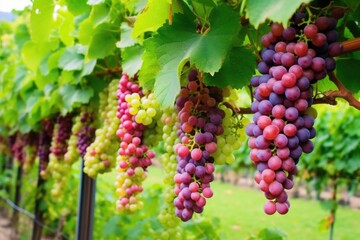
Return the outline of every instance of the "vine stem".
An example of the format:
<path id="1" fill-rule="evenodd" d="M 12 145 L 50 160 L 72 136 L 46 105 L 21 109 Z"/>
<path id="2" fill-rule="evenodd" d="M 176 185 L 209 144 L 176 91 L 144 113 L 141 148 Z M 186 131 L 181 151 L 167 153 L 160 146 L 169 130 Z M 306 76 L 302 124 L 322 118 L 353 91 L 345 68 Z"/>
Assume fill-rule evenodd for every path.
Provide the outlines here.
<path id="1" fill-rule="evenodd" d="M 356 38 L 342 42 L 343 49 L 341 53 L 342 54 L 348 53 L 360 50 L 360 37 L 359 37 L 357 38 Z"/>
<path id="2" fill-rule="evenodd" d="M 333 201 L 334 205 L 331 210 L 330 213 L 330 217 L 331 221 L 329 235 L 329 240 L 333 240 L 334 231 L 335 219 L 336 209 L 335 205 L 336 203 L 337 187 L 336 176 L 333 180 L 333 187 L 332 198 L 331 200 Z"/>
<path id="3" fill-rule="evenodd" d="M 348 102 L 350 106 L 351 106 L 359 110 L 360 110 L 360 103 L 353 95 L 353 93 L 344 86 L 333 72 L 329 72 L 331 73 L 328 73 L 329 79 L 337 86 L 338 90 L 324 92 L 324 96 L 330 100 L 336 101 L 335 100 L 335 98 L 339 97 L 342 98 Z"/>
<path id="4" fill-rule="evenodd" d="M 118 73 L 122 71 L 122 68 L 119 66 L 118 66 L 114 68 L 105 68 L 105 70 L 103 71 L 101 71 L 94 73 L 94 75 L 99 77 L 109 75 L 115 75 L 113 74 Z"/>

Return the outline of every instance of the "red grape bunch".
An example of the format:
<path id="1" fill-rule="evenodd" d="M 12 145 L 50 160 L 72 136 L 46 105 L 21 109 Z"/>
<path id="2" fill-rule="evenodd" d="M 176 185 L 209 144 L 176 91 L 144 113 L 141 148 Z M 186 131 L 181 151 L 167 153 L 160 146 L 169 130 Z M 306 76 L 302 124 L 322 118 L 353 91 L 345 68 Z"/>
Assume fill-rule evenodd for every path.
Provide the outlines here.
<path id="1" fill-rule="evenodd" d="M 70 165 L 64 163 L 64 156 L 67 150 L 68 145 L 68 141 L 71 135 L 72 123 L 72 116 L 69 114 L 65 116 L 58 116 L 54 129 L 51 145 L 50 151 L 51 151 L 49 158 L 49 162 L 48 166 L 44 175 L 50 174 L 50 175 L 54 181 L 53 184 L 53 188 L 51 191 L 52 197 L 59 197 L 67 181 L 67 177 L 70 170 Z"/>
<path id="2" fill-rule="evenodd" d="M 226 113 L 218 107 L 218 103 L 222 101 L 222 93 L 221 89 L 214 87 L 206 87 L 198 78 L 198 72 L 194 70 L 189 73 L 187 85 L 180 90 L 180 94 L 176 100 L 176 106 L 178 110 L 178 117 L 180 122 L 178 132 L 178 136 L 181 142 L 174 146 L 178 161 L 177 174 L 173 177 L 176 184 L 174 191 L 177 196 L 174 200 L 174 204 L 176 208 L 176 215 L 183 221 L 187 221 L 191 219 L 194 213 L 201 213 L 206 203 L 206 198 L 213 197 L 213 192 L 209 185 L 214 179 L 214 157 L 212 156 L 217 150 L 217 136 L 223 134 L 224 130 L 222 125 L 222 121 Z"/>
<path id="3" fill-rule="evenodd" d="M 39 159 L 40 169 L 39 167 L 41 177 L 44 178 L 46 177 L 46 170 L 49 160 L 50 151 L 51 143 L 54 127 L 54 123 L 53 121 L 48 119 L 44 119 L 42 122 L 43 128 L 40 134 L 37 154 Z"/>
<path id="4" fill-rule="evenodd" d="M 120 124 L 116 133 L 121 142 L 118 152 L 117 160 L 118 164 L 117 169 L 117 179 L 115 185 L 117 194 L 119 198 L 117 202 L 117 210 L 124 210 L 132 212 L 142 208 L 143 204 L 140 198 L 139 194 L 143 191 L 142 182 L 146 179 L 147 175 L 146 168 L 151 165 L 151 161 L 155 154 L 147 148 L 149 147 L 143 143 L 143 133 L 145 129 L 145 125 L 136 121 L 137 119 L 136 111 L 131 112 L 131 102 L 129 96 L 139 96 L 140 99 L 143 95 L 143 94 L 138 84 L 130 80 L 126 74 L 123 74 L 118 84 L 117 96 L 118 100 L 117 117 L 120 121 Z M 142 108 L 141 101 L 137 107 Z"/>
<path id="5" fill-rule="evenodd" d="M 311 85 L 317 81 L 323 79 L 327 73 L 335 69 L 335 60 L 331 57 L 338 54 L 341 49 L 341 44 L 337 43 L 336 19 L 329 17 L 319 17 L 314 22 L 303 13 L 296 13 L 293 18 L 293 24 L 285 30 L 281 24 L 273 23 L 270 32 L 262 37 L 262 43 L 264 47 L 261 52 L 262 61 L 258 65 L 258 70 L 262 75 L 252 77 L 250 83 L 254 88 L 253 95 L 256 100 L 252 103 L 251 108 L 254 113 L 253 122 L 247 126 L 246 133 L 250 138 L 248 144 L 251 148 L 250 157 L 257 167 L 258 171 L 255 176 L 255 180 L 269 201 L 264 206 L 265 213 L 270 214 L 277 212 L 281 214 L 287 213 L 290 206 L 285 190 L 292 189 L 294 182 L 294 176 L 297 172 L 297 164 L 302 153 L 311 153 L 314 147 L 310 139 L 316 136 L 316 132 L 313 127 L 316 110 L 311 107 L 313 100 L 313 89 Z"/>

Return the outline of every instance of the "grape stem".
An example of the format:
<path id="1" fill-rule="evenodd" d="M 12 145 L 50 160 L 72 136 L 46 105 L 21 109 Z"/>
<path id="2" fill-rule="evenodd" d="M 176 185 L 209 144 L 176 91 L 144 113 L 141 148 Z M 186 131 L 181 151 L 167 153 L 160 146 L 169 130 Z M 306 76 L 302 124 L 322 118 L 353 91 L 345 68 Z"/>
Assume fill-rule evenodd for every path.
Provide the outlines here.
<path id="1" fill-rule="evenodd" d="M 343 54 L 352 52 L 360 50 L 360 37 L 356 38 L 342 42 L 343 49 L 341 53 L 341 55 Z"/>
<path id="2" fill-rule="evenodd" d="M 95 73 L 94 72 L 95 76 L 100 77 L 108 75 L 113 75 L 117 73 L 120 73 L 122 70 L 123 69 L 119 66 L 118 66 L 114 68 L 105 68 L 105 70 L 104 71 L 100 71 Z"/>
<path id="3" fill-rule="evenodd" d="M 317 102 L 320 103 L 324 103 L 325 100 L 327 104 L 328 103 L 334 105 L 336 104 L 336 100 L 334 100 L 338 97 L 342 98 L 348 102 L 350 106 L 351 106 L 359 110 L 360 110 L 360 102 L 354 97 L 352 92 L 345 87 L 340 81 L 336 75 L 332 72 L 330 72 L 329 74 L 328 72 L 329 79 L 337 86 L 338 90 L 328 91 L 324 92 L 324 98 L 322 98 Z"/>

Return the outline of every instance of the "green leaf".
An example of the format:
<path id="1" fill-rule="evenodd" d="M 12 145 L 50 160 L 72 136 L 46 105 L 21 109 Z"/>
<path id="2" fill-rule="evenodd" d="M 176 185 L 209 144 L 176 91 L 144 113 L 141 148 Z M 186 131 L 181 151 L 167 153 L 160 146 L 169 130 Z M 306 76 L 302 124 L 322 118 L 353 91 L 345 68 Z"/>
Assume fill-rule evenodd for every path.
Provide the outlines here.
<path id="1" fill-rule="evenodd" d="M 16 43 L 17 44 L 19 49 L 21 49 L 25 43 L 29 40 L 30 40 L 30 37 L 28 29 L 26 25 L 26 24 L 22 23 L 24 24 L 19 24 L 16 29 L 14 39 Z"/>
<path id="2" fill-rule="evenodd" d="M 142 62 L 142 57 L 144 50 L 144 48 L 140 45 L 137 45 L 129 47 L 123 49 L 122 54 L 122 63 L 123 71 L 128 74 L 129 77 L 133 77 L 139 70 L 141 68 Z"/>
<path id="3" fill-rule="evenodd" d="M 75 16 L 83 14 L 89 11 L 92 8 L 87 4 L 87 0 L 66 0 L 66 5 L 69 11 Z"/>
<path id="4" fill-rule="evenodd" d="M 258 238 L 262 240 L 281 240 L 285 239 L 286 235 L 281 230 L 277 229 L 272 229 L 266 228 L 262 230 L 261 230 L 258 235 Z"/>
<path id="5" fill-rule="evenodd" d="M 83 69 L 81 73 L 81 77 L 82 76 L 90 75 L 93 71 L 97 62 L 97 60 L 95 59 L 91 60 L 89 62 L 85 63 Z"/>
<path id="6" fill-rule="evenodd" d="M 88 0 L 87 3 L 89 5 L 97 5 L 101 3 L 104 3 L 106 1 L 104 0 Z"/>
<path id="7" fill-rule="evenodd" d="M 66 46 L 70 46 L 73 45 L 74 41 L 74 37 L 72 36 L 72 32 L 74 29 L 74 16 L 68 11 L 63 10 L 59 10 L 57 13 L 61 17 L 57 18 L 62 20 L 59 27 L 59 35 L 61 40 Z"/>
<path id="8" fill-rule="evenodd" d="M 118 48 L 124 48 L 129 47 L 135 45 L 137 41 L 136 41 L 131 37 L 133 30 L 134 29 L 127 24 L 128 23 L 123 22 L 121 25 L 120 30 L 121 28 L 121 37 L 120 41 L 117 45 Z"/>
<path id="9" fill-rule="evenodd" d="M 192 0 L 193 2 L 197 2 L 206 6 L 215 7 L 217 5 L 215 1 L 211 0 Z"/>
<path id="10" fill-rule="evenodd" d="M 93 35 L 94 28 L 90 18 L 88 18 L 86 19 L 80 23 L 79 27 L 78 36 L 79 42 L 83 45 L 87 45 L 89 44 L 91 40 L 91 36 Z"/>
<path id="11" fill-rule="evenodd" d="M 289 20 L 293 14 L 299 7 L 303 3 L 308 3 L 312 0 L 291 0 L 293 1 L 285 0 L 266 0 L 268 1 L 260 0 L 247 0 L 247 8 L 246 15 L 249 19 L 251 24 L 256 28 L 267 19 L 277 22 L 279 22 L 286 26 L 288 25 Z"/>
<path id="12" fill-rule="evenodd" d="M 65 70 L 70 71 L 77 70 L 81 70 L 83 66 L 84 62 L 84 56 L 81 54 L 79 54 L 78 47 L 74 46 L 75 47 L 67 47 L 62 56 L 60 57 L 59 62 L 59 67 L 64 69 Z"/>
<path id="13" fill-rule="evenodd" d="M 107 22 L 110 18 L 110 7 L 107 3 L 103 3 L 98 5 L 93 6 L 90 16 L 90 18 L 95 27 L 96 26 L 102 23 Z"/>
<path id="14" fill-rule="evenodd" d="M 109 55 L 111 55 L 116 47 L 117 38 L 118 34 L 116 34 L 115 30 L 112 25 L 106 23 L 101 25 L 100 25 L 95 29 L 93 37 L 89 46 L 88 53 L 89 58 L 103 58 Z"/>
<path id="15" fill-rule="evenodd" d="M 359 91 L 360 89 L 360 81 L 358 81 L 358 77 L 356 77 L 360 75 L 360 67 L 359 69 L 360 64 L 360 60 L 352 58 L 338 58 L 336 62 L 336 73 L 341 82 L 350 90 L 355 93 Z"/>
<path id="16" fill-rule="evenodd" d="M 244 86 L 248 85 L 249 80 L 255 72 L 254 66 L 256 65 L 256 57 L 250 49 L 242 47 L 233 47 L 219 72 L 217 72 L 213 77 L 209 74 L 205 74 L 205 83 L 209 85 L 221 87 L 231 86 L 234 88 L 241 88 Z"/>
<path id="17" fill-rule="evenodd" d="M 69 112 L 70 111 L 79 104 L 84 104 L 88 103 L 90 99 L 93 95 L 93 90 L 92 88 L 88 88 L 82 89 L 70 84 L 64 84 L 64 85 L 60 87 L 60 95 L 61 93 L 63 99 L 64 109 L 63 113 Z"/>
<path id="18" fill-rule="evenodd" d="M 207 72 L 213 75 L 215 72 L 219 71 L 226 58 L 228 53 L 240 27 L 238 19 L 239 17 L 232 9 L 225 5 L 220 5 L 212 11 L 210 18 L 210 26 L 209 30 L 206 34 L 202 35 L 195 32 L 196 26 L 194 19 L 184 15 L 177 14 L 174 18 L 174 24 L 171 26 L 165 25 L 158 30 L 158 34 L 154 36 L 154 43 L 156 47 L 154 55 L 156 56 L 161 69 L 156 77 L 155 88 L 155 94 L 160 102 L 164 107 L 172 105 L 176 96 L 180 89 L 180 74 L 185 63 L 189 61 L 191 65 L 195 65 L 200 71 Z"/>
<path id="19" fill-rule="evenodd" d="M 59 42 L 39 43 L 35 43 L 31 41 L 27 41 L 29 42 L 26 42 L 21 50 L 21 55 L 24 62 L 24 63 L 28 69 L 35 71 L 38 67 L 42 61 L 47 55 L 50 51 L 57 47 L 58 43 Z"/>
<path id="20" fill-rule="evenodd" d="M 140 86 L 144 88 L 149 90 L 153 90 L 155 81 L 156 75 L 159 72 L 160 68 L 156 57 L 154 57 L 154 53 L 156 52 L 156 44 L 153 38 L 150 38 L 145 41 L 144 42 L 145 51 L 142 57 L 143 61 L 139 74 L 139 82 Z"/>
<path id="21" fill-rule="evenodd" d="M 169 17 L 170 4 L 169 4 L 168 0 L 149 0 L 146 6 L 144 11 L 137 16 L 137 19 L 134 25 L 134 28 L 132 33 L 132 37 L 135 38 L 142 34 L 143 33 L 149 31 L 155 31 L 165 23 L 165 22 Z M 181 11 L 177 8 L 173 9 L 174 14 L 175 13 Z"/>
<path id="22" fill-rule="evenodd" d="M 32 39 L 35 42 L 46 42 L 49 38 L 49 37 L 51 30 L 53 21 L 54 3 L 53 1 L 45 0 L 34 0 L 31 13 L 30 22 L 30 31 Z"/>

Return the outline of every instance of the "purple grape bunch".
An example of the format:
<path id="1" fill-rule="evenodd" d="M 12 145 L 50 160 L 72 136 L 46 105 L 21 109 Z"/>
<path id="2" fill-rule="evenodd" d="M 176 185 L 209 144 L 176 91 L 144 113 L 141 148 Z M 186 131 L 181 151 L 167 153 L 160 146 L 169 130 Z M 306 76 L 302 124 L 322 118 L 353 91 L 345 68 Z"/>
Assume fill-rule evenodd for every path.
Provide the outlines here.
<path id="1" fill-rule="evenodd" d="M 316 115 L 316 110 L 310 106 L 313 104 L 313 89 L 312 84 L 324 78 L 327 74 L 335 69 L 336 63 L 333 57 L 339 55 L 342 50 L 342 46 L 337 40 L 336 24 L 337 20 L 332 17 L 319 17 L 314 22 L 306 21 L 307 17 L 305 13 L 296 13 L 292 20 L 292 25 L 285 29 L 280 23 L 272 23 L 270 32 L 262 37 L 261 42 L 264 47 L 260 53 L 262 61 L 258 65 L 258 70 L 262 75 L 253 76 L 250 81 L 255 99 L 250 108 L 254 114 L 252 123 L 247 126 L 246 133 L 250 137 L 248 144 L 251 149 L 250 158 L 256 164 L 257 170 L 255 177 L 256 181 L 268 200 L 264 206 L 265 213 L 270 215 L 275 213 L 286 214 L 289 209 L 290 205 L 286 191 L 292 188 L 294 184 L 294 176 L 298 170 L 296 165 L 302 153 L 309 153 L 313 151 L 314 146 L 311 140 L 317 134 L 313 126 Z"/>

